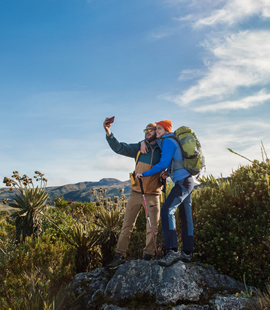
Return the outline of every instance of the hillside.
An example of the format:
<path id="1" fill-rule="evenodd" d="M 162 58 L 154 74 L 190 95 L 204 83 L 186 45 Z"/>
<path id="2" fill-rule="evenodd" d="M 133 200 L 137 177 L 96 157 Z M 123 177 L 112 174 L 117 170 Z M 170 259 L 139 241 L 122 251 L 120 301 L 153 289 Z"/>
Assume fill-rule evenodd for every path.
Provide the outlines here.
<path id="1" fill-rule="evenodd" d="M 129 189 L 130 182 L 129 180 L 125 181 L 121 181 L 117 179 L 111 178 L 104 178 L 97 182 L 92 182 L 88 181 L 84 182 L 80 182 L 75 184 L 69 184 L 61 186 L 47 187 L 47 190 L 49 194 L 50 199 L 52 200 L 56 197 L 62 197 L 62 196 L 66 199 L 77 201 L 85 202 L 94 201 L 96 196 L 92 194 L 92 189 L 98 190 L 101 188 L 106 190 L 106 196 L 109 197 L 120 196 L 119 189 L 124 189 L 124 194 L 128 197 L 130 193 L 130 187 Z M 6 188 L 0 188 L 1 194 L 0 199 L 7 198 L 8 200 L 9 196 L 5 191 L 2 191 Z M 10 194 L 15 192 L 9 192 Z"/>
<path id="2" fill-rule="evenodd" d="M 62 186 L 47 187 L 47 192 L 48 190 L 50 201 L 57 197 L 63 197 L 68 200 L 84 202 L 95 201 L 95 195 L 92 194 L 92 189 L 98 190 L 101 188 L 106 190 L 106 197 L 120 196 L 120 189 L 124 189 L 124 193 L 128 199 L 130 192 L 130 180 L 125 181 L 121 181 L 117 179 L 111 178 L 104 178 L 99 181 L 95 182 L 88 181 L 71 184 L 62 185 Z M 9 194 L 14 195 L 15 191 L 7 193 L 7 188 L 0 188 L 0 204 L 3 198 L 10 199 Z M 7 206 L 1 205 L 0 210 L 5 210 Z M 201 185 L 195 185 L 195 189 L 196 188 Z"/>

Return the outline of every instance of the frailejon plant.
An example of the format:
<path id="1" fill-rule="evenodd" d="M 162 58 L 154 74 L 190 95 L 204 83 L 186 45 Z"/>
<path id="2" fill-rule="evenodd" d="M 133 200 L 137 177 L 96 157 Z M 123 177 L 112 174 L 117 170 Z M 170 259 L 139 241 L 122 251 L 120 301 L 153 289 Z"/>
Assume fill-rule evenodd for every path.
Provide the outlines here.
<path id="1" fill-rule="evenodd" d="M 40 181 L 40 186 L 34 186 L 33 180 L 26 175 L 20 176 L 18 171 L 14 171 L 11 179 L 10 178 L 5 177 L 3 182 L 9 187 L 11 191 L 15 191 L 15 195 L 10 195 L 10 201 L 8 203 L 9 206 L 15 209 L 19 210 L 11 214 L 14 219 L 15 217 L 16 233 L 16 243 L 20 242 L 20 237 L 22 234 L 22 240 L 25 240 L 25 237 L 33 235 L 35 237 L 39 237 L 42 232 L 42 221 L 40 217 L 40 213 L 46 206 L 46 202 L 48 198 L 48 193 L 46 192 L 46 188 L 47 180 L 42 173 L 36 170 L 34 178 L 36 181 Z"/>
<path id="2" fill-rule="evenodd" d="M 75 262 L 75 268 L 77 273 L 85 272 L 98 267 L 98 262 L 100 261 L 100 257 L 99 252 L 97 248 L 97 244 L 100 238 L 100 230 L 95 230 L 94 225 L 78 223 L 71 218 L 72 221 L 70 226 L 66 221 L 68 219 L 70 224 L 70 217 L 63 212 L 54 208 L 54 210 L 49 210 L 43 213 L 44 218 L 48 228 L 46 230 L 47 234 L 49 232 L 54 242 L 55 240 L 55 232 L 60 233 L 60 237 L 62 238 L 76 249 Z M 57 218 L 52 218 L 55 213 L 59 214 Z M 67 225 L 61 225 L 64 221 Z M 64 216 L 66 220 L 63 219 Z"/>
<path id="3" fill-rule="evenodd" d="M 100 233 L 98 230 L 94 230 L 94 227 L 76 223 L 70 230 L 70 237 L 65 236 L 66 241 L 74 247 L 76 248 L 75 263 L 75 267 L 77 273 L 89 271 L 93 266 L 97 268 L 97 261 L 100 260 L 100 256 L 97 250 L 96 246 L 100 238 Z"/>
<path id="4" fill-rule="evenodd" d="M 123 219 L 124 213 L 124 208 L 122 208 L 117 205 L 113 207 L 109 208 L 105 208 L 104 206 L 100 206 L 96 215 L 96 219 L 95 223 L 101 230 L 100 244 L 102 259 L 102 265 L 105 266 L 112 260 L 114 253 L 114 248 L 117 242 L 117 238 L 119 233 L 122 226 Z"/>
<path id="5" fill-rule="evenodd" d="M 267 156 L 264 161 L 260 162 L 256 160 L 252 161 L 250 165 L 240 167 L 226 179 L 221 178 L 217 180 L 212 176 L 204 177 L 200 179 L 201 183 L 200 189 L 194 190 L 192 198 L 193 204 L 194 235 L 195 239 L 195 247 L 194 260 L 212 265 L 220 272 L 231 276 L 241 281 L 244 274 L 246 275 L 247 283 L 258 287 L 264 286 L 269 281 L 270 267 L 270 253 L 267 246 L 267 242 L 270 232 L 270 186 L 269 188 L 270 164 Z"/>

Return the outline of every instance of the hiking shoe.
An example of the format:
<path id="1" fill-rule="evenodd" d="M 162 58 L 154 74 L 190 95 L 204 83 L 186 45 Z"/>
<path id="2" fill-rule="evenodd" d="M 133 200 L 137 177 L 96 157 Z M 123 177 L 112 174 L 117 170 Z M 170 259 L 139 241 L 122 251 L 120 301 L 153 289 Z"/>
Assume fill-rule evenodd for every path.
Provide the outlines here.
<path id="1" fill-rule="evenodd" d="M 124 257 L 120 254 L 119 253 L 115 253 L 114 257 L 112 262 L 105 267 L 107 268 L 112 269 L 117 267 L 122 264 L 126 261 Z"/>
<path id="2" fill-rule="evenodd" d="M 187 263 L 191 263 L 192 259 L 192 253 L 188 254 L 186 254 L 182 249 L 181 251 L 181 255 L 180 260 Z"/>
<path id="3" fill-rule="evenodd" d="M 148 254 L 144 254 L 143 256 L 143 260 L 150 261 L 152 259 L 152 255 Z"/>
<path id="4" fill-rule="evenodd" d="M 177 261 L 181 259 L 181 252 L 179 251 L 175 252 L 174 250 L 169 250 L 163 259 L 160 259 L 158 262 L 159 265 L 164 266 L 170 266 Z"/>

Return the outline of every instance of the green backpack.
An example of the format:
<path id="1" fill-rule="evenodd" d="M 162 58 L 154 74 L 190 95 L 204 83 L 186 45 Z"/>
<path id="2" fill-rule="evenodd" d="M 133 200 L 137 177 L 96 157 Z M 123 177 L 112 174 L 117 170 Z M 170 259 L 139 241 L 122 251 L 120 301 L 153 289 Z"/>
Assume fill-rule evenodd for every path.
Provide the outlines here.
<path id="1" fill-rule="evenodd" d="M 183 157 L 183 161 L 180 161 L 173 159 L 171 170 L 176 170 L 184 168 L 192 175 L 198 175 L 205 166 L 205 160 L 204 156 L 202 152 L 201 145 L 196 135 L 190 127 L 182 126 L 175 130 L 174 135 L 167 138 L 174 138 L 178 143 L 180 147 Z"/>

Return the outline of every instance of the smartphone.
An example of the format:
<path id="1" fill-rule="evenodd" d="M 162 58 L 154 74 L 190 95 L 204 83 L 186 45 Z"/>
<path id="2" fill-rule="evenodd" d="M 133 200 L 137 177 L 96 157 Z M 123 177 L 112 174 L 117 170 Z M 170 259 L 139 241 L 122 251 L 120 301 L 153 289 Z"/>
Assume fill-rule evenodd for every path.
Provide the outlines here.
<path id="1" fill-rule="evenodd" d="M 114 116 L 110 118 L 109 119 L 106 123 L 106 124 L 110 124 L 114 122 L 115 116 Z"/>

